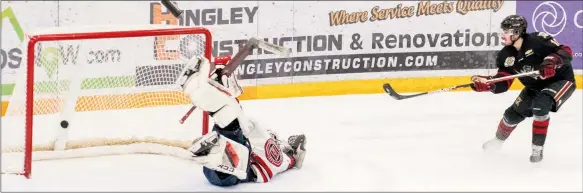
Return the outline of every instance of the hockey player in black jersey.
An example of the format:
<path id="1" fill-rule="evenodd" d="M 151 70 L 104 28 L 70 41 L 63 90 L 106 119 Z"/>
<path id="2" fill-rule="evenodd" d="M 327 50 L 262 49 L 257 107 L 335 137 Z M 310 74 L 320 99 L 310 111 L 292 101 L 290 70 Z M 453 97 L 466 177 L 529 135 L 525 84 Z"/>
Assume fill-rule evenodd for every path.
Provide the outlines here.
<path id="1" fill-rule="evenodd" d="M 496 63 L 498 69 L 497 74 L 490 76 L 472 76 L 473 85 L 471 86 L 474 91 L 481 92 L 487 91 L 496 94 L 506 92 L 512 84 L 513 80 L 489 84 L 485 82 L 490 79 L 532 71 L 538 71 L 539 75 L 517 78 L 525 87 L 513 103 L 505 111 L 495 134 L 495 138 L 484 143 L 483 148 L 487 150 L 499 149 L 519 123 L 529 117 L 533 117 L 532 128 L 532 151 L 529 162 L 540 162 L 543 158 L 543 149 L 550 120 L 549 113 L 558 111 L 576 89 L 573 69 L 571 64 L 572 52 L 568 46 L 562 45 L 551 36 L 543 32 L 526 33 L 527 23 L 524 17 L 517 15 L 510 15 L 501 22 L 501 37 L 505 47 L 497 54 Z"/>

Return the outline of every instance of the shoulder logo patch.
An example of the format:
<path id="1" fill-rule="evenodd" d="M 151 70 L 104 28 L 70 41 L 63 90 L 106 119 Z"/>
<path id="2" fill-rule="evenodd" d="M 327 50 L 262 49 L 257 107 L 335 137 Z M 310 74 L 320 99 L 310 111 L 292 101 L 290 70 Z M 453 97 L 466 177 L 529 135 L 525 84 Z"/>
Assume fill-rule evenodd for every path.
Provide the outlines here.
<path id="1" fill-rule="evenodd" d="M 510 67 L 514 65 L 515 59 L 514 57 L 507 57 L 507 59 L 505 61 L 504 66 L 506 67 Z"/>

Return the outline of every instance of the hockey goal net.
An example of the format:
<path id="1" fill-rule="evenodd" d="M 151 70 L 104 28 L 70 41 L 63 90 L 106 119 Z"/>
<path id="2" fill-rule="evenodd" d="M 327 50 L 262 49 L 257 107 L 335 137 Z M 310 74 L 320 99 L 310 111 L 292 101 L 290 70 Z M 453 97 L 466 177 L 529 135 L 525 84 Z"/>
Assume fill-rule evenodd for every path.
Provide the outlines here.
<path id="1" fill-rule="evenodd" d="M 2 118 L 2 174 L 20 174 L 30 178 L 33 161 L 138 153 L 161 154 L 188 158 L 187 148 L 193 139 L 207 132 L 209 125 L 208 114 L 196 109 L 184 124 L 178 122 L 192 106 L 189 99 L 174 82 L 186 62 L 194 55 L 202 55 L 211 60 L 212 44 L 211 34 L 206 28 L 159 25 L 148 25 L 133 27 L 124 26 L 118 27 L 109 26 L 101 27 L 60 27 L 29 35 L 23 45 L 23 63 L 16 78 L 14 89 Z"/>

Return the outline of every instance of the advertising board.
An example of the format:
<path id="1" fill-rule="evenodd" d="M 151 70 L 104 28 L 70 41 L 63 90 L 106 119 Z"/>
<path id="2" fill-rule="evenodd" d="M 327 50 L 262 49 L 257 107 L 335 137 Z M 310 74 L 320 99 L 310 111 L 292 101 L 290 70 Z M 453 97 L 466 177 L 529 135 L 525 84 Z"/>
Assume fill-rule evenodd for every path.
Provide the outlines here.
<path id="1" fill-rule="evenodd" d="M 2 1 L 2 98 L 4 107 L 12 94 L 17 70 L 22 62 L 22 41 L 27 33 L 41 29 L 58 26 L 73 29 L 83 26 L 129 26 L 155 24 L 206 27 L 211 31 L 213 36 L 212 56 L 232 55 L 252 36 L 293 49 L 290 57 L 281 57 L 263 50 L 256 50 L 235 71 L 246 91 L 240 99 L 250 99 L 347 94 L 380 93 L 382 83 L 389 82 L 400 92 L 421 92 L 438 88 L 467 83 L 471 74 L 493 74 L 495 54 L 502 48 L 498 27 L 504 17 L 516 13 L 528 16 L 530 30 L 547 30 L 549 34 L 554 34 L 561 43 L 570 44 L 576 53 L 574 65 L 581 70 L 581 6 L 568 1 L 466 1 L 451 1 L 255 1 L 176 1 L 177 6 L 184 11 L 184 17 L 180 19 L 173 17 L 159 1 L 95 1 L 90 3 L 78 1 L 43 2 L 37 1 Z M 87 79 L 103 80 L 113 77 L 120 77 L 125 81 L 121 86 L 147 84 L 138 82 L 134 72 L 140 69 L 160 69 L 155 65 L 172 63 L 178 65 L 176 55 L 166 54 L 151 57 L 151 53 L 165 53 L 157 45 L 180 40 L 169 38 L 150 42 L 127 42 L 118 46 L 88 42 L 79 49 L 78 58 L 84 65 L 94 65 Z M 55 67 L 44 66 L 41 79 L 50 79 Z M 112 88 L 111 81 L 106 85 L 94 85 L 86 89 Z M 53 54 L 59 57 L 59 49 L 68 48 L 56 46 Z M 124 49 L 138 54 L 126 55 Z M 522 88 L 520 84 L 514 84 L 512 89 Z M 131 14 L 127 14 L 127 6 L 132 8 Z M 170 84 L 170 80 L 155 84 Z M 142 45 L 137 51 L 135 45 Z M 116 67 L 116 71 L 107 70 Z"/>

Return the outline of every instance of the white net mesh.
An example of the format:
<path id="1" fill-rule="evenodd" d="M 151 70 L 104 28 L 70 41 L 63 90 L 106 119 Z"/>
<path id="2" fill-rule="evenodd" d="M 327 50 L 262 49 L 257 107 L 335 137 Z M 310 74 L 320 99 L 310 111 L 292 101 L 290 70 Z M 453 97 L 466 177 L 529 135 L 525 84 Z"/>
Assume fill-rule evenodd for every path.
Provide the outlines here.
<path id="1" fill-rule="evenodd" d="M 25 134 L 28 128 L 32 133 L 32 160 L 53 159 L 132 153 L 149 153 L 172 154 L 169 150 L 159 150 L 160 145 L 184 148 L 196 137 L 201 135 L 208 123 L 204 123 L 202 113 L 196 110 L 183 125 L 177 121 L 191 108 L 190 101 L 174 82 L 187 60 L 196 55 L 210 56 L 211 48 L 204 29 L 172 26 L 146 26 L 118 31 L 115 27 L 101 27 L 68 29 L 64 28 L 49 29 L 41 34 L 46 40 L 34 44 L 34 58 L 25 57 L 25 61 L 34 61 L 34 77 L 30 77 L 31 73 L 27 69 L 28 65 L 21 66 L 20 73 L 2 123 L 2 173 L 22 173 L 26 171 L 25 160 L 25 145 L 28 139 Z M 32 101 L 28 100 L 27 82 L 34 78 Z M 139 148 L 119 150 L 111 149 L 117 145 L 123 145 L 126 149 L 128 144 L 141 144 Z M 27 116 L 27 103 L 33 103 L 32 112 L 34 116 Z M 24 57 L 32 50 L 25 49 L 30 39 L 23 44 Z M 27 118 L 32 118 L 32 127 L 27 127 L 26 122 Z M 63 129 L 62 124 L 64 120 L 68 125 L 67 129 Z M 88 33 L 81 36 L 72 33 Z M 86 152 L 74 151 L 81 148 Z M 153 143 L 144 147 L 143 143 Z"/>

